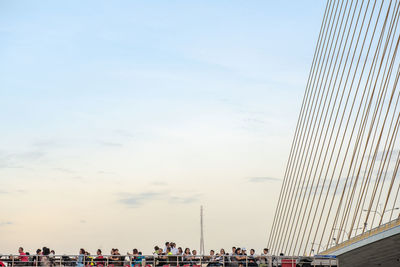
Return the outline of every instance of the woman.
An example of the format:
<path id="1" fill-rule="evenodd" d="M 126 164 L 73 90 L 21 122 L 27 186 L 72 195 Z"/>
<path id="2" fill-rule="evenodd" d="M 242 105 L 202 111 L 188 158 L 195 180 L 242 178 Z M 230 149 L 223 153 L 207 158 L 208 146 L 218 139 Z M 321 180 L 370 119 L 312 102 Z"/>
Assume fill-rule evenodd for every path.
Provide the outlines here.
<path id="1" fill-rule="evenodd" d="M 103 256 L 102 253 L 101 249 L 98 249 L 96 253 L 97 255 L 95 259 L 94 260 L 95 264 L 96 262 L 96 266 L 102 265 L 103 266 L 105 265 L 105 261 Z"/>
<path id="2" fill-rule="evenodd" d="M 221 265 L 226 266 L 230 265 L 229 264 L 229 260 L 228 257 L 227 257 L 224 249 L 222 248 L 221 248 L 219 253 L 217 253 L 216 261 Z"/>
<path id="3" fill-rule="evenodd" d="M 185 248 L 183 255 L 183 264 L 186 265 L 192 264 L 191 263 L 192 257 L 191 252 L 189 248 Z"/>
<path id="4" fill-rule="evenodd" d="M 41 258 L 41 266 L 45 266 L 47 267 L 51 266 L 51 262 L 49 258 L 50 250 L 49 248 L 45 247 L 42 248 L 43 254 L 43 256 Z"/>
<path id="5" fill-rule="evenodd" d="M 83 267 L 84 265 L 85 251 L 82 247 L 79 251 L 79 255 L 77 259 L 77 267 Z M 44 255 L 44 251 L 43 249 L 43 253 Z"/>

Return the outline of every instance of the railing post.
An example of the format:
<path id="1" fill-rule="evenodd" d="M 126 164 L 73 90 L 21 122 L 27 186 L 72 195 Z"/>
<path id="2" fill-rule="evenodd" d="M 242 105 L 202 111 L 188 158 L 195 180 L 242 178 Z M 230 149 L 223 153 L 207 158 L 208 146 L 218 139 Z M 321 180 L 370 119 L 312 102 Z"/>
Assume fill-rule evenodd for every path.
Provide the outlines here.
<path id="1" fill-rule="evenodd" d="M 14 267 L 14 256 L 12 256 L 12 267 Z"/>
<path id="2" fill-rule="evenodd" d="M 246 254 L 245 259 L 246 263 L 246 267 L 248 267 L 248 256 Z"/>
<path id="3" fill-rule="evenodd" d="M 106 260 L 106 266 L 108 267 L 109 265 L 109 257 L 107 257 Z"/>
<path id="4" fill-rule="evenodd" d="M 62 256 L 60 256 L 60 267 L 62 266 Z"/>
<path id="5" fill-rule="evenodd" d="M 225 267 L 225 255 L 222 256 L 223 263 L 223 267 Z"/>

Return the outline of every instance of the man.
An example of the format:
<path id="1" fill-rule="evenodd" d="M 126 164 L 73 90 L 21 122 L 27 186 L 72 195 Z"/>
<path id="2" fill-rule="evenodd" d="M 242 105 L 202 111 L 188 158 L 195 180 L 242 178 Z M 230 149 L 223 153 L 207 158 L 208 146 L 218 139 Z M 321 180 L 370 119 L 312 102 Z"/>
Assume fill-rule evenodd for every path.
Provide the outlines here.
<path id="1" fill-rule="evenodd" d="M 248 257 L 248 266 L 258 266 L 257 262 L 257 258 L 255 254 L 255 250 L 253 249 L 250 250 L 250 255 Z"/>
<path id="2" fill-rule="evenodd" d="M 236 247 L 232 247 L 232 253 L 229 254 L 229 260 L 230 262 L 234 261 L 234 258 L 233 257 L 236 253 Z"/>
<path id="3" fill-rule="evenodd" d="M 163 253 L 167 253 L 167 248 L 171 247 L 170 246 L 170 242 L 166 242 L 165 245 L 164 250 L 163 248 Z"/>
<path id="4" fill-rule="evenodd" d="M 171 247 L 171 251 L 172 255 L 177 255 L 178 253 L 178 249 L 176 247 L 176 243 L 172 242 L 170 243 Z"/>
<path id="5" fill-rule="evenodd" d="M 260 267 L 272 266 L 272 258 L 268 248 L 264 248 L 263 251 L 263 252 L 260 257 Z"/>
<path id="6" fill-rule="evenodd" d="M 24 254 L 24 249 L 21 247 L 19 247 L 19 253 L 20 257 L 19 255 L 18 260 L 21 262 L 26 262 L 24 263 L 28 262 L 29 258 L 28 255 L 27 257 L 25 252 Z"/>

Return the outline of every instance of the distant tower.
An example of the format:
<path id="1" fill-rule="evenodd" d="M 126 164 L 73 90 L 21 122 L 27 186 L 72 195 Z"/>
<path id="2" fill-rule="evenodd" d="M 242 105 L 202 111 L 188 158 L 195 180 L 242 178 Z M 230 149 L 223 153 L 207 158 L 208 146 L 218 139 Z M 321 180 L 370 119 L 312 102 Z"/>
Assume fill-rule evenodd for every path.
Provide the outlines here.
<path id="1" fill-rule="evenodd" d="M 203 226 L 203 206 L 201 206 L 200 209 L 200 226 L 201 230 L 200 237 L 200 255 L 204 255 L 205 250 L 204 247 L 204 243 Z"/>

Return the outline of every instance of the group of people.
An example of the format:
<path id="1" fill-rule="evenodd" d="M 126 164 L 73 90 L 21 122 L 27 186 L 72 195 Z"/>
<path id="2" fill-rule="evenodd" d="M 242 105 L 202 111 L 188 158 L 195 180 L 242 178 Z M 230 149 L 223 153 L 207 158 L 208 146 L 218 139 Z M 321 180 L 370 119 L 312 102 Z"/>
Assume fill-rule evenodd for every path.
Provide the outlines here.
<path id="1" fill-rule="evenodd" d="M 267 266 L 270 255 L 269 251 L 266 247 L 260 255 L 256 255 L 255 250 L 251 248 L 248 256 L 246 248 L 232 247 L 232 253 L 227 253 L 223 248 L 216 252 L 214 250 L 210 250 L 208 255 L 198 255 L 197 250 L 190 250 L 190 248 L 185 248 L 183 251 L 182 247 L 177 247 L 174 242 L 166 242 L 164 248 L 160 248 L 159 246 L 155 246 L 153 255 L 154 259 L 158 259 L 157 264 L 155 265 L 162 266 L 166 264 L 179 265 L 198 265 L 201 263 L 207 263 L 207 266 L 260 266 Z"/>
<path id="2" fill-rule="evenodd" d="M 37 249 L 35 255 L 31 255 L 29 252 L 25 252 L 22 246 L 18 250 L 19 256 L 10 256 L 6 259 L 2 260 L 2 257 L 0 257 L 0 267 L 5 267 L 5 263 L 10 263 L 16 266 L 45 266 L 49 267 L 53 265 L 54 265 L 55 255 L 55 251 L 50 249 L 46 247 L 44 247 L 41 249 Z"/>
<path id="3" fill-rule="evenodd" d="M 217 252 L 210 250 L 208 255 L 199 255 L 197 250 L 188 248 L 177 247 L 176 242 L 166 242 L 164 247 L 155 246 L 153 254 L 145 257 L 142 252 L 135 248 L 131 251 L 122 256 L 118 248 L 113 248 L 108 256 L 103 256 L 101 249 L 96 250 L 96 255 L 92 256 L 88 251 L 82 248 L 79 251 L 79 255 L 75 257 L 63 256 L 56 258 L 55 251 L 45 247 L 37 250 L 35 255 L 31 255 L 21 247 L 18 250 L 20 256 L 11 256 L 6 260 L 0 259 L 0 267 L 5 265 L 5 263 L 11 263 L 15 266 L 41 266 L 50 267 L 58 265 L 84 267 L 96 266 L 97 267 L 112 266 L 117 267 L 122 266 L 137 267 L 145 262 L 146 264 L 154 267 L 167 265 L 172 266 L 183 266 L 187 267 L 192 266 L 196 267 L 205 264 L 210 267 L 223 266 L 242 267 L 244 266 L 267 267 L 271 257 L 266 247 L 261 254 L 257 255 L 254 249 L 251 248 L 248 255 L 246 248 L 232 247 L 232 252 L 227 254 L 223 248 Z"/>

